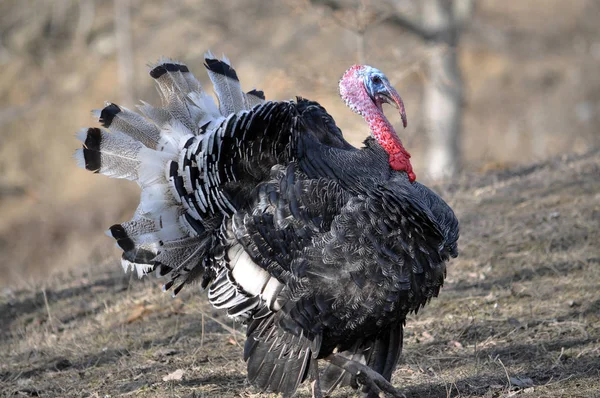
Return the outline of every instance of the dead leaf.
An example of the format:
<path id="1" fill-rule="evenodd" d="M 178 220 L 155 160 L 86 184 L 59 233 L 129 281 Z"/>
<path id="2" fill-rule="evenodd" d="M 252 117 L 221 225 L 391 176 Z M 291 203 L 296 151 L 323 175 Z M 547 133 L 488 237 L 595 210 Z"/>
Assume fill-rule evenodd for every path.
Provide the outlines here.
<path id="1" fill-rule="evenodd" d="M 178 381 L 182 379 L 184 373 L 183 369 L 178 369 L 173 372 L 163 377 L 163 381 Z"/>
<path id="2" fill-rule="evenodd" d="M 463 345 L 458 341 L 451 341 L 447 343 L 449 344 L 447 345 L 457 348 L 462 349 L 463 347 Z"/>
<path id="3" fill-rule="evenodd" d="M 143 317 L 143 316 L 146 311 L 146 309 L 144 305 L 139 305 L 132 309 L 132 310 L 127 317 L 126 322 L 128 324 L 133 322 Z"/>
<path id="4" fill-rule="evenodd" d="M 435 340 L 435 339 L 429 332 L 425 331 L 422 334 L 422 340 L 426 342 L 431 342 Z"/>
<path id="5" fill-rule="evenodd" d="M 131 311 L 127 317 L 125 323 L 129 324 L 136 321 L 141 319 L 150 314 L 157 311 L 156 305 L 151 305 L 140 303 L 135 306 Z"/>

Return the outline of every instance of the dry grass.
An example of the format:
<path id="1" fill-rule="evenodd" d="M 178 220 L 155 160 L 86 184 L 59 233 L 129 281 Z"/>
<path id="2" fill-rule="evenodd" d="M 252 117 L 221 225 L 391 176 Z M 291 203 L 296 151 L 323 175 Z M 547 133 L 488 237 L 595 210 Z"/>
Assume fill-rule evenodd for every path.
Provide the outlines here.
<path id="1" fill-rule="evenodd" d="M 451 264 L 447 284 L 439 298 L 408 321 L 403 358 L 392 380 L 410 397 L 585 397 L 600 396 L 600 273 L 598 269 L 600 261 L 600 151 L 581 156 L 559 159 L 527 168 L 475 177 L 463 177 L 455 186 L 439 188 L 452 203 L 462 223 L 461 256 Z M 89 266 L 84 274 L 57 276 L 42 287 L 20 290 L 5 289 L 0 300 L 0 354 L 4 360 L 0 366 L 0 391 L 8 396 L 77 397 L 131 396 L 144 397 L 256 396 L 256 391 L 245 383 L 245 366 L 241 358 L 243 339 L 242 329 L 206 305 L 206 300 L 192 288 L 173 299 L 161 292 L 156 279 L 136 280 L 122 274 L 116 264 Z M 162 380 L 180 368 L 183 372 L 180 380 Z M 340 390 L 335 396 L 353 395 L 350 390 Z M 305 386 L 299 395 L 309 396 Z"/>

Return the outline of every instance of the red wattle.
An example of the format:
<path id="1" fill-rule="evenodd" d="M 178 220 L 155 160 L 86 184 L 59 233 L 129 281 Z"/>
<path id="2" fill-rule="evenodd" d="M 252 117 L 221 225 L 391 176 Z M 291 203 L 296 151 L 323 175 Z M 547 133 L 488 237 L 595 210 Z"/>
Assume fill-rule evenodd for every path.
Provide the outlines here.
<path id="1" fill-rule="evenodd" d="M 389 163 L 391 168 L 398 171 L 405 171 L 408 175 L 410 182 L 416 181 L 416 176 L 413 170 L 410 160 L 411 155 L 403 146 L 394 129 L 381 112 L 373 105 L 374 110 L 370 110 L 364 114 L 365 119 L 369 124 L 373 136 L 389 155 Z"/>

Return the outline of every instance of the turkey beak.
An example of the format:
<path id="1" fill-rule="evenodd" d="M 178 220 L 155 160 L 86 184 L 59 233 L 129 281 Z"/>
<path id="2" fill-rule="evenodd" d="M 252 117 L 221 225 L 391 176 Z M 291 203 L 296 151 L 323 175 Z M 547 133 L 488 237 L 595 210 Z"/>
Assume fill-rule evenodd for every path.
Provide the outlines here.
<path id="1" fill-rule="evenodd" d="M 407 126 L 407 118 L 404 104 L 400 96 L 394 88 L 384 79 L 383 82 L 386 91 L 381 93 L 383 97 L 387 100 L 388 103 L 395 107 L 399 110 L 402 121 L 404 128 L 408 127 Z"/>

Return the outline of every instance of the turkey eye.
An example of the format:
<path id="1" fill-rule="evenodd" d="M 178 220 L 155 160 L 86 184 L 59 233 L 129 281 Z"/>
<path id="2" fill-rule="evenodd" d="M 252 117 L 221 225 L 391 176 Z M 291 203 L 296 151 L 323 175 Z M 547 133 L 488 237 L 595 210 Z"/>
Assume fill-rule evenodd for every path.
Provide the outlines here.
<path id="1" fill-rule="evenodd" d="M 372 82 L 377 84 L 382 82 L 381 81 L 381 80 L 379 76 L 373 76 L 372 78 Z"/>

